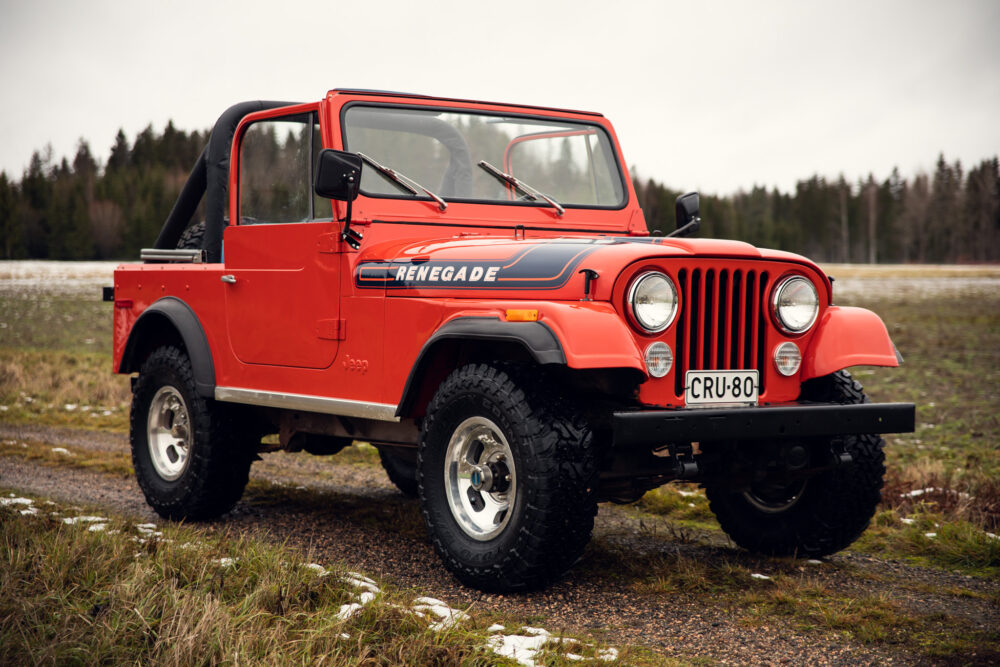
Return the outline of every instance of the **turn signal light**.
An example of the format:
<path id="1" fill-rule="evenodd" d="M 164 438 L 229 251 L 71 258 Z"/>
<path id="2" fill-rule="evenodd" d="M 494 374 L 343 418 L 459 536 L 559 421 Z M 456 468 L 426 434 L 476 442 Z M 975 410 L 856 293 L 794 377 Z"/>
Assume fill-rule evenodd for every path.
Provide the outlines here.
<path id="1" fill-rule="evenodd" d="M 509 321 L 523 322 L 536 321 L 538 320 L 538 309 L 508 309 L 506 312 L 506 319 Z"/>

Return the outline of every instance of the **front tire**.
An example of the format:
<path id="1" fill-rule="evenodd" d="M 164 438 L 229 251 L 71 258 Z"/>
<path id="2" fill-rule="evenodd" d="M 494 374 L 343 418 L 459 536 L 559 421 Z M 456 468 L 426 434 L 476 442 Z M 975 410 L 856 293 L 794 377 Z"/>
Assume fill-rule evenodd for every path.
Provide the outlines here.
<path id="1" fill-rule="evenodd" d="M 848 435 L 842 438 L 843 450 L 852 456 L 851 463 L 796 482 L 752 485 L 749 489 L 736 490 L 720 485 L 706 485 L 706 493 L 712 510 L 723 529 L 736 544 L 748 550 L 768 555 L 819 558 L 844 549 L 856 540 L 868 526 L 880 500 L 884 473 L 884 441 L 877 435 Z M 805 382 L 801 393 L 804 400 L 848 404 L 869 402 L 861 386 L 846 370 Z"/>
<path id="2" fill-rule="evenodd" d="M 198 395 L 189 357 L 177 347 L 167 346 L 155 349 L 143 364 L 134 388 L 130 418 L 130 439 L 133 464 L 138 482 L 150 506 L 162 517 L 175 520 L 194 520 L 214 518 L 230 510 L 240 498 L 246 485 L 254 453 L 251 448 L 242 447 L 235 423 L 229 419 L 226 407 Z"/>
<path id="3" fill-rule="evenodd" d="M 418 470 L 421 505 L 431 540 L 448 569 L 465 584 L 491 593 L 536 589 L 556 580 L 578 561 L 591 535 L 596 507 L 597 470 L 592 434 L 585 421 L 548 387 L 514 368 L 471 364 L 455 371 L 442 383 L 428 407 L 421 431 Z"/>

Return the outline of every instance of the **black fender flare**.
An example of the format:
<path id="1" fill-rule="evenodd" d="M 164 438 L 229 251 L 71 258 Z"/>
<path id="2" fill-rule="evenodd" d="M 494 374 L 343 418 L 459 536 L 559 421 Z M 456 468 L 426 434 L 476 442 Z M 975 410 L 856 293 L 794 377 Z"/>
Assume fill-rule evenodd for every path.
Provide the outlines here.
<path id="1" fill-rule="evenodd" d="M 203 328 L 197 316 L 188 304 L 172 295 L 158 300 L 140 314 L 132 328 L 125 346 L 118 373 L 138 372 L 144 359 L 143 353 L 146 349 L 145 341 L 163 331 L 162 327 L 172 327 L 181 339 L 191 363 L 197 392 L 201 397 L 214 398 L 216 379 L 211 351 Z"/>
<path id="2" fill-rule="evenodd" d="M 555 333 L 542 322 L 515 322 L 503 321 L 496 317 L 475 317 L 459 317 L 448 321 L 430 336 L 421 349 L 406 381 L 395 415 L 402 417 L 409 412 L 419 392 L 419 380 L 424 373 L 433 349 L 446 340 L 464 340 L 508 342 L 519 343 L 537 363 L 544 365 L 551 364 L 566 365 L 566 358 L 561 344 Z"/>

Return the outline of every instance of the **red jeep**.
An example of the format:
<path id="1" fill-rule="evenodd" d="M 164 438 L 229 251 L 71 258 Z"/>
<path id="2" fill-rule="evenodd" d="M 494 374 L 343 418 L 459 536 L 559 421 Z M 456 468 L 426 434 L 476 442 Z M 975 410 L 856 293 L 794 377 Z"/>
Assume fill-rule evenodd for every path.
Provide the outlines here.
<path id="1" fill-rule="evenodd" d="M 881 496 L 884 433 L 913 430 L 913 404 L 872 404 L 844 368 L 856 365 L 898 366 L 900 359 L 880 318 L 867 310 L 834 306 L 831 281 L 815 264 L 800 256 L 732 241 L 685 238 L 699 225 L 697 194 L 678 198 L 678 230 L 650 237 L 611 124 L 596 113 L 356 90 L 333 90 L 315 104 L 255 102 L 233 106 L 218 121 L 153 249 L 142 251 L 142 263 L 117 267 L 114 292 L 114 371 L 134 374 L 130 440 L 137 479 L 151 506 L 165 518 L 200 519 L 222 515 L 240 499 L 256 454 L 277 448 L 331 455 L 358 439 L 376 445 L 390 478 L 404 493 L 418 496 L 431 539 L 448 569 L 469 586 L 498 591 L 537 588 L 560 576 L 582 556 L 599 501 L 630 502 L 668 481 L 700 482 L 722 527 L 739 546 L 766 554 L 818 557 L 843 549 L 864 531 Z M 204 194 L 205 221 L 189 225 Z M 262 444 L 263 436 L 278 433 L 277 444 Z"/>

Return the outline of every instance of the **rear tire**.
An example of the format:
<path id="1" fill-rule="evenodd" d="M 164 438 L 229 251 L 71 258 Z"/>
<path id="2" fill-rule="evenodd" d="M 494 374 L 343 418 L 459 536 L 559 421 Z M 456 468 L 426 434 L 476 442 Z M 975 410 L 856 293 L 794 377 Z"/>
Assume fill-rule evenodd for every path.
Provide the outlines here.
<path id="1" fill-rule="evenodd" d="M 558 578 L 578 561 L 591 535 L 596 507 L 597 468 L 592 434 L 586 422 L 549 386 L 512 368 L 470 364 L 453 372 L 441 385 L 429 405 L 421 430 L 418 470 L 421 505 L 431 540 L 448 569 L 464 584 L 486 591 L 505 592 L 540 588 Z"/>
<path id="2" fill-rule="evenodd" d="M 884 441 L 877 434 L 843 436 L 843 450 L 852 456 L 852 463 L 816 475 L 806 480 L 783 485 L 773 484 L 740 490 L 714 485 L 705 486 L 712 511 L 723 529 L 736 544 L 748 550 L 768 555 L 818 558 L 844 549 L 856 540 L 868 526 L 880 500 L 884 473 Z M 869 402 L 861 386 L 846 370 L 805 382 L 801 393 L 804 400 L 849 404 Z"/>
<path id="3" fill-rule="evenodd" d="M 196 520 L 214 518 L 230 510 L 240 498 L 247 483 L 254 452 L 252 448 L 241 446 L 240 429 L 230 417 L 227 407 L 197 395 L 190 358 L 176 347 L 166 346 L 155 349 L 143 364 L 133 392 L 130 420 L 130 437 L 132 458 L 137 480 L 150 506 L 164 518 Z"/>
<path id="4" fill-rule="evenodd" d="M 405 454 L 390 453 L 384 448 L 379 448 L 379 454 L 381 463 L 391 482 L 397 487 L 400 492 L 409 497 L 418 497 L 419 487 L 417 476 L 417 468 L 416 453 L 412 453 L 412 460 L 407 458 Z"/>

